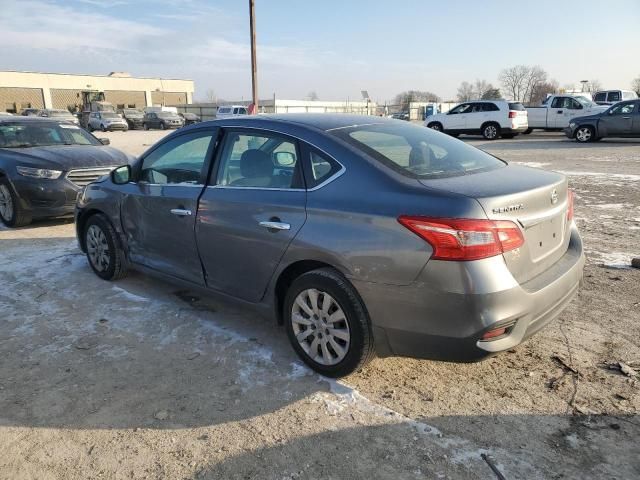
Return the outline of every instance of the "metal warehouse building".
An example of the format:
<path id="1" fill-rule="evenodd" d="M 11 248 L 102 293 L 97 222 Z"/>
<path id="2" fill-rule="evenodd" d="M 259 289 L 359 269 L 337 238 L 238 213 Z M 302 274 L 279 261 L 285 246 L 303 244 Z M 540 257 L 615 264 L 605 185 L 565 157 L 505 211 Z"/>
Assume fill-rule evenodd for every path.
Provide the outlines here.
<path id="1" fill-rule="evenodd" d="M 106 100 L 118 108 L 143 108 L 147 106 L 191 104 L 195 85 L 192 80 L 148 78 L 135 78 L 124 72 L 114 72 L 103 76 L 28 72 L 0 71 L 0 110 L 14 113 L 26 108 L 39 108 L 74 109 L 82 104 L 81 90 L 96 90 L 105 92 Z"/>

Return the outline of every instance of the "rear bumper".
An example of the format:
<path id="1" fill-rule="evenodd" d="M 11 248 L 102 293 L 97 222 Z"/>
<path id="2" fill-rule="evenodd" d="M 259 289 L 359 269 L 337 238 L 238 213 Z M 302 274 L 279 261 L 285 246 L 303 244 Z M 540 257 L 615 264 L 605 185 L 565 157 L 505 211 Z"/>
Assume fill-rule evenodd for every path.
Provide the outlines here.
<path id="1" fill-rule="evenodd" d="M 582 278 L 585 259 L 578 230 L 573 226 L 568 250 L 563 257 L 550 268 L 525 284 L 518 284 L 509 272 L 501 256 L 473 262 L 446 262 L 430 261 L 416 282 L 407 286 L 392 286 L 353 281 L 370 313 L 378 352 L 381 356 L 394 355 L 462 362 L 477 361 L 520 344 L 558 316 L 576 294 Z M 509 326 L 506 334 L 488 341 L 480 340 L 486 332 L 502 326 Z"/>

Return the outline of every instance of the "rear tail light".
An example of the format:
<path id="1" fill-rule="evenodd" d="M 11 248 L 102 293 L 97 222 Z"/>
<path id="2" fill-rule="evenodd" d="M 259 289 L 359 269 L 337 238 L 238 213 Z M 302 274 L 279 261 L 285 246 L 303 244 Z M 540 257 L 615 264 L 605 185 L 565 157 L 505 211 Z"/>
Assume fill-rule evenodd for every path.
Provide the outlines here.
<path id="1" fill-rule="evenodd" d="M 517 112 L 515 111 L 509 111 L 509 118 L 516 118 L 517 114 Z"/>
<path id="2" fill-rule="evenodd" d="M 475 260 L 492 257 L 517 248 L 523 245 L 524 239 L 520 228 L 514 223 L 510 221 L 499 221 L 472 219 L 433 218 L 412 216 L 400 216 L 397 220 L 405 227 L 429 243 L 433 249 L 432 259 L 459 261 Z"/>
<path id="3" fill-rule="evenodd" d="M 573 220 L 574 214 L 574 194 L 572 190 L 568 189 L 567 193 L 568 199 L 567 221 L 569 222 Z"/>

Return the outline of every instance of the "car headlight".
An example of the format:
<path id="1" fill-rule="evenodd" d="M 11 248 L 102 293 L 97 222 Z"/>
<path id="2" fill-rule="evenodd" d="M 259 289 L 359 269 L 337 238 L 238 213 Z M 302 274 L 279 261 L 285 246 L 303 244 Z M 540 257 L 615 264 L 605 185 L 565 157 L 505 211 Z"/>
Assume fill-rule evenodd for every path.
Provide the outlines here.
<path id="1" fill-rule="evenodd" d="M 576 123 L 574 122 L 570 122 L 569 125 L 572 129 L 573 128 L 576 126 Z"/>
<path id="2" fill-rule="evenodd" d="M 28 177 L 32 178 L 47 179 L 56 179 L 60 177 L 62 173 L 62 171 L 48 169 L 30 168 L 32 167 L 17 166 L 17 170 L 19 174 Z"/>

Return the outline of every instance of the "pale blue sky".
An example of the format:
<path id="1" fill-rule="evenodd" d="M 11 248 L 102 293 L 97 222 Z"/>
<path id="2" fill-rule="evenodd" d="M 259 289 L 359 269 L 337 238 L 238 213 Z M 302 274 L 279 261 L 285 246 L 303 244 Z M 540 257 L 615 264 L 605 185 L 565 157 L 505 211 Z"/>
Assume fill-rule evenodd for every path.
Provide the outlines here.
<path id="1" fill-rule="evenodd" d="M 367 89 L 374 100 L 392 99 L 397 92 L 409 89 L 430 90 L 445 98 L 453 98 L 460 81 L 481 78 L 496 84 L 500 69 L 518 64 L 540 65 L 562 85 L 577 84 L 584 79 L 598 79 L 605 88 L 629 88 L 631 80 L 640 75 L 640 0 L 516 2 L 512 1 L 342 0 L 256 0 L 260 97 L 303 98 L 313 89 L 324 100 L 358 99 L 361 89 Z M 248 13 L 248 0 L 0 0 L 1 41 L 0 69 L 104 74 L 114 70 L 129 71 L 132 75 L 195 79 L 196 99 L 212 88 L 221 98 L 236 99 L 250 96 Z"/>

